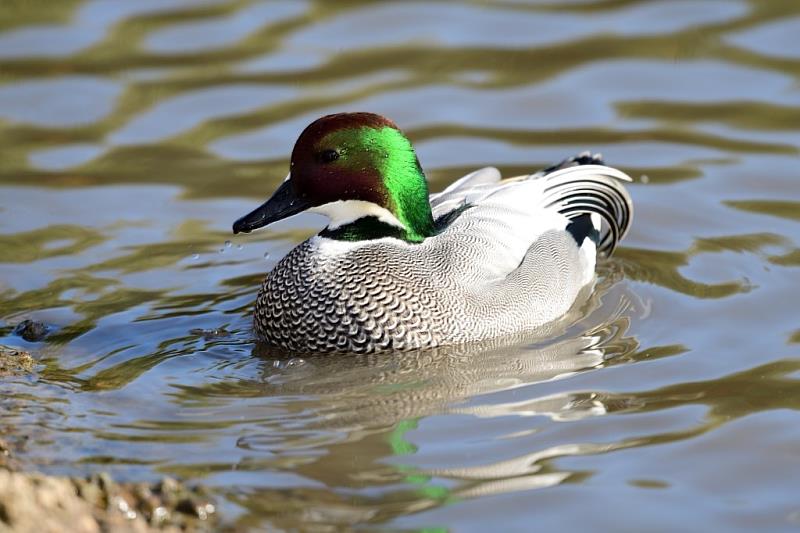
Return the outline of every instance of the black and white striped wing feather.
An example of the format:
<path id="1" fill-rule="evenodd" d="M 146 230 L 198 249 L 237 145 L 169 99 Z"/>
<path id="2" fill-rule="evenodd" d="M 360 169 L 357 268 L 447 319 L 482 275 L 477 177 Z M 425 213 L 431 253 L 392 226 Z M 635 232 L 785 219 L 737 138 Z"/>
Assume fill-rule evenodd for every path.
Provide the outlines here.
<path id="1" fill-rule="evenodd" d="M 505 199 L 509 208 L 516 207 L 535 212 L 539 209 L 556 211 L 571 220 L 585 214 L 598 215 L 602 219 L 598 248 L 599 252 L 610 255 L 627 232 L 632 220 L 633 210 L 632 200 L 621 183 L 633 181 L 622 171 L 604 165 L 594 164 L 581 164 L 573 166 L 559 167 L 555 170 L 542 171 L 529 175 L 500 180 L 499 172 L 491 167 L 479 170 L 460 179 L 442 192 L 431 196 L 431 202 L 434 218 L 439 218 L 454 210 L 469 205 L 478 205 L 488 200 Z M 527 206 L 519 206 L 520 200 L 526 202 Z"/>
<path id="2" fill-rule="evenodd" d="M 603 222 L 597 251 L 610 255 L 629 229 L 632 220 L 633 210 L 632 200 L 621 182 L 633 181 L 622 171 L 602 165 L 582 165 L 555 171 L 540 178 L 545 181 L 541 205 L 547 209 L 553 209 L 571 219 L 586 214 L 598 214 Z"/>

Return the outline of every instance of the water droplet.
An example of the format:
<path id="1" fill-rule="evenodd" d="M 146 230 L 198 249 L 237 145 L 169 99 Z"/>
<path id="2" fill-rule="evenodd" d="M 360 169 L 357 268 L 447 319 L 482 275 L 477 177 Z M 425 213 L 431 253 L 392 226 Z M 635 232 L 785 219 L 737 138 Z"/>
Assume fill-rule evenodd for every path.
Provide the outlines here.
<path id="1" fill-rule="evenodd" d="M 230 240 L 226 240 L 224 243 L 224 244 L 226 248 L 230 248 L 232 246 L 232 242 Z"/>
<path id="2" fill-rule="evenodd" d="M 640 179 L 641 183 L 645 184 L 649 183 L 650 179 L 648 175 L 644 174 L 642 174 Z"/>
<path id="3" fill-rule="evenodd" d="M 268 260 L 270 256 L 269 252 L 265 252 L 263 255 L 264 259 L 267 259 Z"/>
<path id="4" fill-rule="evenodd" d="M 282 370 L 286 370 L 302 366 L 306 364 L 305 360 L 301 358 L 292 358 L 284 361 L 280 359 L 272 361 L 272 366 L 277 369 Z"/>
<path id="5" fill-rule="evenodd" d="M 241 244 L 237 244 L 236 248 L 237 250 L 241 250 L 243 249 L 243 245 Z"/>
<path id="6" fill-rule="evenodd" d="M 191 256 L 192 261 L 193 260 L 198 260 L 200 258 L 200 254 L 196 253 Z"/>

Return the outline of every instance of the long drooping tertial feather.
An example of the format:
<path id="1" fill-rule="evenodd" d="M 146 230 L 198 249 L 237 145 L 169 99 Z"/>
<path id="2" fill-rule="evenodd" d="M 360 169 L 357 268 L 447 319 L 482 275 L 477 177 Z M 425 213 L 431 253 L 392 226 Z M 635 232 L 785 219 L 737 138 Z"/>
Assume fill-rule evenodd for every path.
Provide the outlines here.
<path id="1" fill-rule="evenodd" d="M 616 169 L 601 165 L 582 165 L 558 170 L 539 178 L 545 180 L 544 194 L 541 201 L 544 208 L 552 208 L 572 219 L 584 214 L 598 214 L 604 222 L 597 251 L 610 255 L 618 243 L 625 235 L 632 219 L 633 209 L 632 201 L 626 190 L 621 185 L 620 181 L 631 181 L 630 177 Z"/>
<path id="2" fill-rule="evenodd" d="M 488 167 L 475 172 L 461 179 L 442 192 L 431 196 L 431 204 L 434 217 L 439 218 L 458 208 L 479 203 L 485 199 L 500 194 L 518 193 L 516 187 L 526 187 L 536 185 L 536 193 L 524 196 L 535 197 L 538 206 L 547 209 L 553 209 L 571 219 L 587 214 L 597 214 L 602 218 L 598 251 L 607 255 L 611 254 L 619 241 L 624 237 L 631 223 L 633 210 L 632 201 L 620 182 L 631 182 L 631 177 L 618 170 L 601 164 L 585 164 L 584 160 L 601 162 L 599 156 L 587 156 L 581 155 L 534 174 L 500 180 L 498 170 Z"/>

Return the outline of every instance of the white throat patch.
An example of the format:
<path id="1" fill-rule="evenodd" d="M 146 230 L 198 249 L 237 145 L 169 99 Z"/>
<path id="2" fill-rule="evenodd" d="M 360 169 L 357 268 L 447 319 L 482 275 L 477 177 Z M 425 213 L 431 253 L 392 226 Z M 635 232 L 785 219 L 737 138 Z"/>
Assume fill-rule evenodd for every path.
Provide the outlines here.
<path id="1" fill-rule="evenodd" d="M 326 216 L 331 220 L 328 225 L 328 229 L 333 230 L 367 216 L 372 216 L 385 223 L 404 230 L 407 228 L 388 210 L 371 202 L 359 200 L 340 200 L 308 209 L 308 212 L 318 213 Z"/>

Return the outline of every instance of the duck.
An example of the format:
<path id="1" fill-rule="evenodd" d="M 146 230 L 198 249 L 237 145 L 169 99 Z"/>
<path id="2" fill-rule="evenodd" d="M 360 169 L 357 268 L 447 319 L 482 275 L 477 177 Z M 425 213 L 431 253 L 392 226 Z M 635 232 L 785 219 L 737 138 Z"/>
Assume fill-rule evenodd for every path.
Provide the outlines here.
<path id="1" fill-rule="evenodd" d="M 300 354 L 363 353 L 416 350 L 481 341 L 533 331 L 564 316 L 595 283 L 598 258 L 609 256 L 627 232 L 632 221 L 633 203 L 623 184 L 632 180 L 622 171 L 605 165 L 600 154 L 583 153 L 531 174 L 503 179 L 497 168 L 487 167 L 469 173 L 435 194 L 429 193 L 428 183 L 412 143 L 393 121 L 375 113 L 350 112 L 327 115 L 315 120 L 302 131 L 292 150 L 289 174 L 265 202 L 233 223 L 233 234 L 248 233 L 305 211 L 327 216 L 327 226 L 282 257 L 264 279 L 254 303 L 253 322 L 255 338 L 269 346 Z"/>

